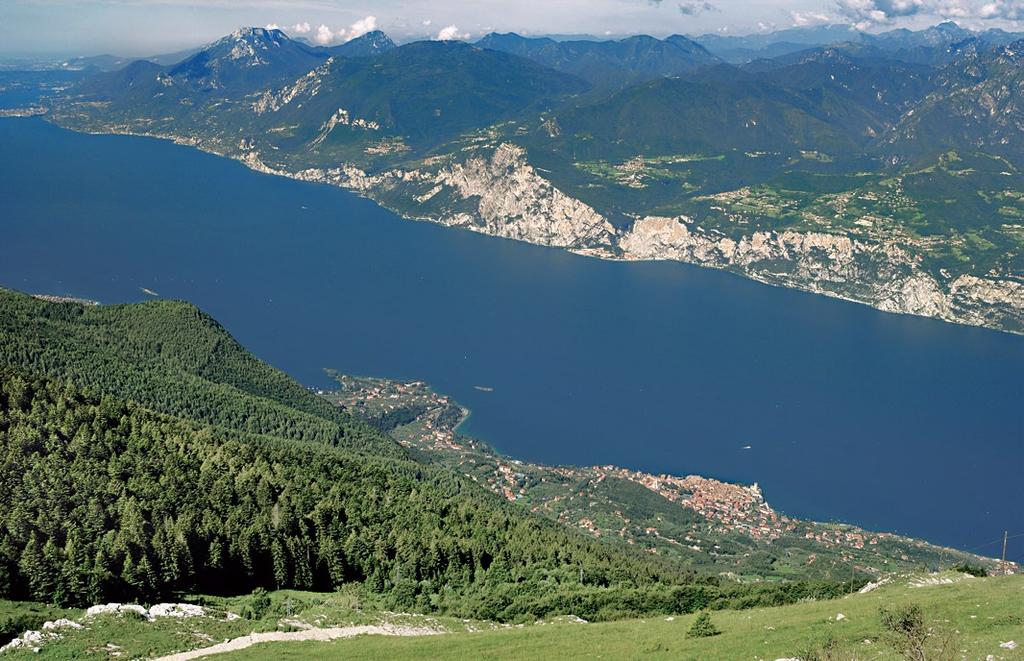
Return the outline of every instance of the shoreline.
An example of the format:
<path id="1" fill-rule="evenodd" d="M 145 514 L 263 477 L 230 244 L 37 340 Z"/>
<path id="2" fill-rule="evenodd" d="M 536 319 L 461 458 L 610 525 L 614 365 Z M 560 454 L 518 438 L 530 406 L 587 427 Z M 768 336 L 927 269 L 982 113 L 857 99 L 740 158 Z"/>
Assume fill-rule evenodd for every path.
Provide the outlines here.
<path id="1" fill-rule="evenodd" d="M 606 249 L 544 243 L 514 236 L 506 236 L 476 225 L 454 222 L 456 220 L 413 215 L 380 202 L 371 185 L 357 186 L 338 181 L 319 179 L 304 174 L 307 170 L 296 172 L 273 168 L 263 163 L 256 152 L 234 155 L 204 146 L 200 139 L 167 134 L 126 131 L 100 131 L 75 128 L 52 118 L 53 114 L 45 113 L 40 119 L 61 129 L 85 135 L 139 137 L 171 142 L 176 145 L 194 148 L 198 151 L 237 162 L 254 172 L 310 183 L 322 184 L 339 188 L 367 200 L 407 221 L 426 222 L 450 229 L 460 229 L 497 238 L 560 250 L 583 257 L 595 258 L 611 262 L 674 262 L 728 273 L 764 285 L 793 290 L 865 306 L 883 313 L 925 318 L 968 327 L 972 327 L 1024 337 L 1024 328 L 1019 329 L 1004 327 L 985 319 L 974 320 L 948 314 L 926 313 L 886 306 L 884 301 L 871 301 L 821 287 L 814 279 L 804 282 L 788 281 L 777 274 L 775 278 L 756 270 L 745 270 L 734 265 L 679 258 L 668 255 L 627 256 L 617 244 L 618 255 Z M 341 164 L 340 169 L 351 168 L 366 176 L 362 170 L 348 164 Z M 1024 283 L 1011 279 L 1006 279 L 1020 288 L 1024 296 Z M 628 236 L 617 229 L 617 241 Z M 829 235 L 840 240 L 847 239 L 846 234 Z M 961 276 L 960 279 L 968 278 L 981 281 L 974 276 Z M 697 226 L 693 231 L 693 237 L 701 230 Z M 871 246 L 880 246 L 883 244 L 863 244 Z M 1016 313 L 1024 316 L 1024 309 Z M 800 264 L 795 260 L 790 260 L 792 264 Z M 773 232 L 777 238 L 783 235 Z"/>
<path id="2" fill-rule="evenodd" d="M 468 428 L 472 426 L 472 424 L 467 414 L 466 419 L 466 420 L 461 423 L 461 424 L 465 426 L 460 430 L 464 433 L 469 431 Z M 628 459 L 626 463 L 628 466 Z"/>
<path id="3" fill-rule="evenodd" d="M 428 382 L 417 378 L 398 381 L 380 377 L 356 377 L 332 371 L 341 389 L 322 393 L 326 400 L 369 422 L 383 411 L 417 410 L 414 417 L 384 431 L 399 444 L 423 454 L 516 505 L 551 515 L 550 505 L 559 508 L 568 494 L 551 497 L 559 479 L 575 485 L 571 491 L 591 489 L 608 479 L 628 482 L 647 490 L 674 505 L 694 511 L 705 518 L 718 532 L 729 530 L 763 544 L 792 544 L 794 537 L 811 539 L 820 552 L 829 550 L 856 555 L 864 554 L 858 561 L 870 562 L 871 549 L 889 544 L 916 548 L 943 561 L 982 561 L 995 572 L 1019 572 L 1021 566 L 1016 562 L 1001 563 L 998 559 L 903 533 L 869 528 L 841 520 L 822 520 L 788 515 L 771 507 L 758 485 L 693 474 L 653 473 L 614 465 L 552 464 L 515 458 L 484 440 L 458 431 L 467 418 L 468 409 L 451 396 L 435 390 Z M 599 512 L 587 514 L 577 525 L 598 538 L 610 532 L 593 523 L 602 516 Z M 458 422 L 438 423 L 452 406 L 464 414 Z M 679 540 L 654 532 L 655 536 L 669 545 L 679 544 Z M 565 512 L 557 517 L 562 524 L 577 527 L 571 520 L 563 520 Z M 631 524 L 625 519 L 620 537 Z M 494 467 L 481 472 L 479 466 Z"/>

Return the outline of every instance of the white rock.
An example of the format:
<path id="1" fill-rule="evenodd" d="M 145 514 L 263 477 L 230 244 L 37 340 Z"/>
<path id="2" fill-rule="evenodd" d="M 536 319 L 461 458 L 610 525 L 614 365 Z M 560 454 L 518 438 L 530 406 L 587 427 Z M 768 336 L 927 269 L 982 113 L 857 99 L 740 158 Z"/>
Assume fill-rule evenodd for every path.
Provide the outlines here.
<path id="1" fill-rule="evenodd" d="M 25 632 L 19 637 L 14 639 L 4 646 L 0 647 L 0 652 L 23 648 L 31 648 L 35 651 L 38 651 L 38 646 L 48 640 L 59 638 L 59 635 L 55 633 L 46 633 L 36 630 L 30 630 Z"/>
<path id="2" fill-rule="evenodd" d="M 869 582 L 858 591 L 861 594 L 869 593 L 890 582 L 892 580 L 887 577 L 875 582 Z"/>
<path id="3" fill-rule="evenodd" d="M 509 143 L 498 145 L 489 158 L 475 156 L 462 163 L 456 163 L 438 173 L 435 183 L 451 189 L 461 198 L 477 200 L 476 214 L 457 214 L 441 220 L 441 224 L 462 226 L 492 235 L 521 240 L 536 244 L 563 247 L 594 248 L 598 246 L 611 246 L 617 231 L 604 217 L 588 205 L 562 192 L 545 179 L 527 162 L 525 149 Z"/>
<path id="4" fill-rule="evenodd" d="M 1000 648 L 1012 650 L 1018 646 L 1016 642 L 1011 640 L 1011 641 L 1000 643 Z"/>
<path id="5" fill-rule="evenodd" d="M 200 617 L 205 615 L 205 611 L 202 607 L 193 604 L 179 603 L 162 603 L 152 606 L 149 610 L 150 617 L 172 617 L 183 618 Z"/>
<path id="6" fill-rule="evenodd" d="M 96 605 L 89 607 L 86 612 L 85 617 L 91 617 L 106 614 L 119 614 L 127 612 L 133 612 L 144 617 L 148 617 L 148 613 L 145 607 L 135 604 L 107 603 L 109 604 Z"/>
<path id="7" fill-rule="evenodd" d="M 117 613 L 120 606 L 120 603 L 111 603 L 107 604 L 96 605 L 89 607 L 86 611 L 85 616 L 90 617 L 98 615 Z"/>

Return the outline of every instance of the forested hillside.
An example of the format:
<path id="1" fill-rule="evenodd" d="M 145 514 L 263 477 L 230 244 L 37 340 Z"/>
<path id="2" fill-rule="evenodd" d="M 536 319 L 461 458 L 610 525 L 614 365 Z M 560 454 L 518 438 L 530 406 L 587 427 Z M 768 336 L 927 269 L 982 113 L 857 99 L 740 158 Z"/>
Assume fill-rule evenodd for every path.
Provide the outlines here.
<path id="1" fill-rule="evenodd" d="M 0 340 L 0 371 L 0 555 L 0 596 L 80 606 L 103 600 L 154 600 L 185 592 L 240 593 L 260 586 L 326 590 L 359 581 L 367 591 L 385 596 L 393 606 L 497 619 L 572 612 L 600 619 L 647 612 L 681 612 L 706 607 L 786 603 L 805 597 L 837 595 L 845 586 L 803 582 L 745 587 L 686 572 L 668 562 L 631 549 L 617 549 L 531 515 L 449 471 L 396 456 L 375 457 L 360 450 L 389 447 L 390 440 L 327 407 L 322 417 L 305 389 L 245 353 L 217 324 L 190 305 L 168 301 L 106 308 L 40 301 L 3 291 Z"/>
<path id="2" fill-rule="evenodd" d="M 76 385 L 130 400 L 150 409 L 232 430 L 319 442 L 393 456 L 403 454 L 394 442 L 314 395 L 282 372 L 262 363 L 246 351 L 214 320 L 186 302 L 153 301 L 135 305 L 91 306 L 52 303 L 0 289 L 0 365 L 19 365 L 36 374 L 65 379 Z"/>

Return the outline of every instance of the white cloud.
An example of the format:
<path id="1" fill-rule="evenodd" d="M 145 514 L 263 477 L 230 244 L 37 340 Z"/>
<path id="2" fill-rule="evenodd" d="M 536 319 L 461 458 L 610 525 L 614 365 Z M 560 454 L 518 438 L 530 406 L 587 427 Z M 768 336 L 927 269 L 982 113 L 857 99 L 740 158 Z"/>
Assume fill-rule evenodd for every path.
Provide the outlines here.
<path id="1" fill-rule="evenodd" d="M 335 30 L 324 24 L 320 24 L 317 28 L 314 40 L 321 45 L 329 45 L 333 43 L 341 43 L 349 41 L 377 29 L 377 18 L 371 15 L 358 20 L 348 27 Z M 302 33 L 301 27 L 306 28 L 305 32 L 309 32 L 309 23 L 304 23 L 293 27 L 296 31 Z"/>
<path id="2" fill-rule="evenodd" d="M 839 13 L 850 20 L 859 29 L 866 29 L 873 26 L 891 23 L 895 18 L 911 16 L 922 12 L 925 8 L 925 0 L 837 0 L 836 5 Z"/>
<path id="3" fill-rule="evenodd" d="M 327 45 L 333 43 L 336 37 L 336 33 L 330 29 L 327 25 L 322 24 L 317 27 L 316 33 L 314 38 L 316 42 L 322 45 Z"/>
<path id="4" fill-rule="evenodd" d="M 973 19 L 1014 21 L 1024 19 L 1024 0 L 836 0 L 836 7 L 839 13 L 860 29 L 889 24 L 898 18 L 922 15 L 950 19 Z"/>
<path id="5" fill-rule="evenodd" d="M 798 27 L 802 27 L 827 24 L 832 22 L 832 18 L 825 13 L 789 11 L 793 26 Z"/>
<path id="6" fill-rule="evenodd" d="M 311 25 L 307 22 L 304 22 L 296 24 L 291 27 L 292 32 L 299 34 L 306 34 L 311 32 Z"/>
<path id="7" fill-rule="evenodd" d="M 686 16 L 695 16 L 702 13 L 708 12 L 717 11 L 717 7 L 706 0 L 687 0 L 679 3 L 678 8 L 679 12 Z"/>
<path id="8" fill-rule="evenodd" d="M 422 21 L 422 25 L 426 27 L 428 27 L 432 24 L 432 20 L 430 19 L 426 19 Z"/>
<path id="9" fill-rule="evenodd" d="M 992 2 L 985 3 L 979 10 L 979 17 L 985 19 L 1024 20 L 1024 3 L 1020 0 L 996 0 Z"/>
<path id="10" fill-rule="evenodd" d="M 344 39 L 347 41 L 358 37 L 377 29 L 377 20 L 375 16 L 369 15 L 353 23 L 344 34 Z"/>
<path id="11" fill-rule="evenodd" d="M 464 40 L 469 39 L 471 35 L 467 32 L 461 33 L 456 25 L 448 25 L 440 30 L 435 37 L 436 40 L 444 41 L 457 40 Z"/>
<path id="12" fill-rule="evenodd" d="M 280 29 L 280 26 L 275 23 L 270 23 L 265 26 L 265 29 L 270 30 L 276 30 Z"/>

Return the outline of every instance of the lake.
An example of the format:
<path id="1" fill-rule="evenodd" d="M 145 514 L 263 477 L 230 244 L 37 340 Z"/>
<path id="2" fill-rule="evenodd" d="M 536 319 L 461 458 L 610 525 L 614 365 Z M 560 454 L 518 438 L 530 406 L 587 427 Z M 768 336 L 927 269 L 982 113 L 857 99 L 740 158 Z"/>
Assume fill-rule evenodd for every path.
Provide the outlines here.
<path id="1" fill-rule="evenodd" d="M 0 119 L 0 284 L 29 292 L 83 296 L 107 303 L 144 300 L 142 288 L 195 303 L 216 317 L 255 354 L 308 385 L 325 386 L 324 367 L 355 374 L 423 379 L 474 411 L 465 429 L 513 457 L 555 463 L 619 465 L 654 472 L 690 473 L 760 484 L 770 504 L 789 514 L 895 531 L 998 555 L 1003 530 L 1024 531 L 1024 337 L 877 312 L 867 307 L 755 283 L 729 274 L 675 263 L 612 263 L 430 224 L 406 221 L 344 190 L 255 173 L 237 163 L 154 139 L 74 134 L 35 119 Z M 1017 543 L 1009 555 L 1024 560 L 1024 544 Z"/>

